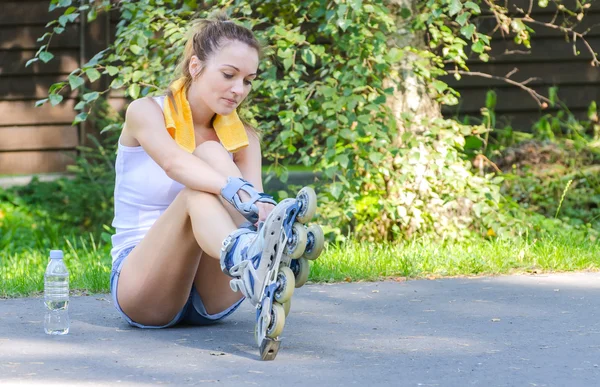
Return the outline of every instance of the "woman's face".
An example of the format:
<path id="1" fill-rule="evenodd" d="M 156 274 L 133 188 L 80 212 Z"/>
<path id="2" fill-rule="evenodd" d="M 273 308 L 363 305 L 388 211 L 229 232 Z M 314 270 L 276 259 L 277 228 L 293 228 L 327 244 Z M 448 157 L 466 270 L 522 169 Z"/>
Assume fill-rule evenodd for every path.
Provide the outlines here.
<path id="1" fill-rule="evenodd" d="M 205 106 L 215 113 L 221 115 L 227 115 L 233 112 L 247 96 L 251 89 L 251 82 L 255 79 L 259 62 L 257 50 L 237 40 L 226 43 L 209 57 L 206 63 L 201 63 L 195 55 L 190 62 L 190 70 L 193 80 L 188 97 L 192 105 L 195 101 Z M 201 72 L 198 77 L 193 76 Z"/>

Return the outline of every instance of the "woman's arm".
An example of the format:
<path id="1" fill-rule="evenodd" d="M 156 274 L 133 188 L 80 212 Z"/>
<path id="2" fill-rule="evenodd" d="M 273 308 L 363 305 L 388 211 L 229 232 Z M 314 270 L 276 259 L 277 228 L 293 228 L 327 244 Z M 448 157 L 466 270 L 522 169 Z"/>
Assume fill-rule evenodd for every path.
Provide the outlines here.
<path id="1" fill-rule="evenodd" d="M 257 134 L 251 129 L 247 128 L 248 137 L 249 143 L 248 147 L 241 150 L 234 154 L 234 161 L 241 173 L 243 178 L 251 183 L 258 192 L 262 192 L 264 191 L 262 183 L 262 158 L 260 146 L 260 141 Z"/>
<path id="2" fill-rule="evenodd" d="M 259 138 L 253 130 L 247 128 L 249 142 L 249 146 L 234 154 L 234 161 L 241 173 L 243 178 L 251 183 L 258 192 L 265 192 L 262 183 L 262 158 Z M 274 207 L 272 204 L 256 202 L 256 204 L 259 210 L 259 219 L 257 224 L 265 220 Z"/>
<path id="3" fill-rule="evenodd" d="M 136 139 L 148 154 L 166 173 L 172 179 L 192 189 L 220 195 L 220 191 L 227 183 L 227 177 L 220 174 L 204 161 L 180 148 L 178 144 L 173 140 L 166 129 L 163 113 L 158 105 L 148 97 L 132 101 L 127 110 L 124 131 L 127 131 L 127 135 Z"/>

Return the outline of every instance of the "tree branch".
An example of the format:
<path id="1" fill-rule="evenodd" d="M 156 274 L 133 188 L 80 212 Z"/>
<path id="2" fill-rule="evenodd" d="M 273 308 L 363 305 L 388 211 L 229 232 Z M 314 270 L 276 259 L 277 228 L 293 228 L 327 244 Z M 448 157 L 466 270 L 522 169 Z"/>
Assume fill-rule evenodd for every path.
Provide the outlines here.
<path id="1" fill-rule="evenodd" d="M 523 22 L 539 25 L 549 28 L 562 31 L 566 33 L 571 34 L 575 37 L 574 41 L 578 38 L 581 39 L 588 50 L 592 55 L 592 63 L 591 61 L 592 66 L 600 66 L 600 61 L 597 55 L 593 49 L 582 34 L 573 30 L 573 28 L 569 28 L 535 20 L 528 16 L 522 18 Z"/>
<path id="2" fill-rule="evenodd" d="M 531 88 L 526 86 L 526 83 L 528 83 L 535 78 L 531 78 L 523 82 L 518 82 L 505 77 L 497 76 L 492 75 L 480 72 L 465 71 L 459 70 L 454 70 L 449 72 L 462 75 L 472 76 L 476 76 L 485 78 L 490 79 L 500 80 L 502 81 L 518 87 L 527 92 L 536 102 L 541 108 L 546 108 L 551 101 Z"/>

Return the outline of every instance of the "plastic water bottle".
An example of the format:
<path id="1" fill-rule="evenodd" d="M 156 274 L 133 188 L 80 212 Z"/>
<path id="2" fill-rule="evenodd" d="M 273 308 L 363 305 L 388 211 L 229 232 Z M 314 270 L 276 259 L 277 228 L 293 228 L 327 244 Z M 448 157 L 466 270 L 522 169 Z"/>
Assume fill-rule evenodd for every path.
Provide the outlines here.
<path id="1" fill-rule="evenodd" d="M 44 323 L 44 329 L 46 334 L 55 335 L 66 335 L 69 331 L 70 322 L 68 313 L 69 299 L 69 274 L 63 260 L 63 252 L 60 250 L 52 250 L 50 253 L 50 259 L 44 277 L 45 282 L 44 293 L 45 314 Z"/>

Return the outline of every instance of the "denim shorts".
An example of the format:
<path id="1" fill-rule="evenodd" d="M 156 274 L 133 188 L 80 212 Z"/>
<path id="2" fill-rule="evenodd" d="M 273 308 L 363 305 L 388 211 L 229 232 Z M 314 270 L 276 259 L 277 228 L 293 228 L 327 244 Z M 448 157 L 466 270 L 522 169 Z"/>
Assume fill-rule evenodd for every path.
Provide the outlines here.
<path id="1" fill-rule="evenodd" d="M 120 252 L 113 264 L 110 280 L 110 286 L 113 303 L 121 316 L 129 325 L 141 328 L 165 328 L 173 326 L 177 324 L 202 325 L 208 325 L 213 324 L 223 319 L 228 316 L 236 310 L 244 300 L 244 297 L 222 312 L 212 315 L 208 314 L 199 295 L 194 285 L 192 287 L 187 302 L 170 323 L 160 326 L 149 326 L 140 324 L 134 321 L 126 315 L 118 304 L 117 293 L 118 279 L 120 275 L 121 269 L 126 258 L 135 246 L 126 248 Z"/>

